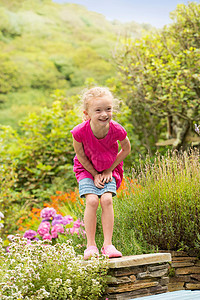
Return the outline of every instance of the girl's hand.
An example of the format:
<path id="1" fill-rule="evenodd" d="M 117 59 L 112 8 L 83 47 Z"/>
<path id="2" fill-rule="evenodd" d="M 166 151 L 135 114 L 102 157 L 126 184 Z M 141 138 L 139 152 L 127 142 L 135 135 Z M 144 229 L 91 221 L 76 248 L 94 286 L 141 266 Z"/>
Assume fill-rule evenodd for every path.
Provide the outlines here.
<path id="1" fill-rule="evenodd" d="M 101 179 L 103 183 L 107 183 L 112 181 L 112 170 L 111 172 L 108 168 L 107 170 L 104 170 L 101 174 Z"/>
<path id="2" fill-rule="evenodd" d="M 96 174 L 94 177 L 94 184 L 96 187 L 101 189 L 104 188 L 104 183 L 103 183 L 101 178 L 101 174 Z"/>

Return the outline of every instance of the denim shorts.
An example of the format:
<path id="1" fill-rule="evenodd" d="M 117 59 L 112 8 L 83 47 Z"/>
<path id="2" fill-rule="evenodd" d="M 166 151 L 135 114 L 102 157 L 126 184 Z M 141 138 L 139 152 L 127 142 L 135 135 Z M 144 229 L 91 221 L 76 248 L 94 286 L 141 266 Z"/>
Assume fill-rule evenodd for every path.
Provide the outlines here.
<path id="1" fill-rule="evenodd" d="M 99 197 L 103 194 L 107 192 L 111 192 L 112 194 L 112 196 L 116 196 L 116 181 L 114 177 L 113 176 L 113 180 L 110 182 L 104 184 L 104 188 L 101 189 L 96 187 L 93 180 L 89 178 L 85 178 L 79 181 L 79 193 L 81 198 L 84 198 L 86 194 L 95 194 L 99 196 Z"/>

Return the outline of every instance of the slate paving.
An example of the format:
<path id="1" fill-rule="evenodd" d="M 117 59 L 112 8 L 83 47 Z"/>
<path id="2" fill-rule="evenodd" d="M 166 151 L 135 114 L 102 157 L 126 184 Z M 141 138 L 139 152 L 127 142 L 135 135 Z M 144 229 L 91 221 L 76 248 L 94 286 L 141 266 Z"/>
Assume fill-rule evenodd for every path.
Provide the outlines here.
<path id="1" fill-rule="evenodd" d="M 184 290 L 180 290 L 182 291 L 169 292 L 162 294 L 155 295 L 149 296 L 141 297 L 138 299 L 145 300 L 200 300 L 200 290 L 196 291 Z"/>

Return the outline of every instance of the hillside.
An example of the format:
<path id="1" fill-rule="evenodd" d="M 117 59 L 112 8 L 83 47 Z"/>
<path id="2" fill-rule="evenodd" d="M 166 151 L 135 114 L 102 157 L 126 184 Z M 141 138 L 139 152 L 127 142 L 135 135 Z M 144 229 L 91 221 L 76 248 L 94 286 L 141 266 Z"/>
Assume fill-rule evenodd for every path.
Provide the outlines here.
<path id="1" fill-rule="evenodd" d="M 148 30 L 148 25 L 140 25 L 133 22 L 129 24 L 122 24 L 118 21 L 110 22 L 101 14 L 89 11 L 85 7 L 75 4 L 60 4 L 54 3 L 50 0 L 12 0 L 8 2 L 7 0 L 0 0 L 0 66 L 1 70 L 0 83 L 0 124 L 10 124 L 16 126 L 17 121 L 25 115 L 31 110 L 38 111 L 41 105 L 47 104 L 49 100 L 49 94 L 56 89 L 62 89 L 68 94 L 73 94 L 80 90 L 87 78 L 92 78 L 100 84 L 115 74 L 115 69 L 111 53 L 120 37 L 126 34 L 130 34 L 133 38 L 141 35 L 142 30 Z"/>

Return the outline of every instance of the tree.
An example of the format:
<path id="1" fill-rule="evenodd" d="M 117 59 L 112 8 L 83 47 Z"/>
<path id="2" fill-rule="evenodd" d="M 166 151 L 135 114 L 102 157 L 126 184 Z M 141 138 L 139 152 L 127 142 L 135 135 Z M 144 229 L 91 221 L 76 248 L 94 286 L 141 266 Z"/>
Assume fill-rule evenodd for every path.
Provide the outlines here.
<path id="1" fill-rule="evenodd" d="M 157 143 L 157 145 L 168 145 L 172 144 L 174 149 L 186 148 L 188 142 L 195 141 L 200 144 L 200 140 L 197 136 L 193 128 L 193 123 L 200 120 L 200 49 L 199 45 L 200 25 L 200 4 L 190 2 L 188 6 L 184 5 L 178 5 L 177 8 L 171 15 L 174 21 L 172 25 L 164 28 L 162 32 L 158 33 L 153 33 L 139 40 L 132 42 L 131 40 L 127 41 L 122 51 L 116 55 L 116 60 L 120 73 L 121 87 L 125 91 L 126 101 L 129 106 L 132 110 L 132 118 L 134 125 L 139 132 L 144 141 L 148 150 L 153 146 L 152 142 L 157 141 L 163 137 L 163 118 L 168 119 L 168 134 L 169 140 L 164 143 Z"/>

